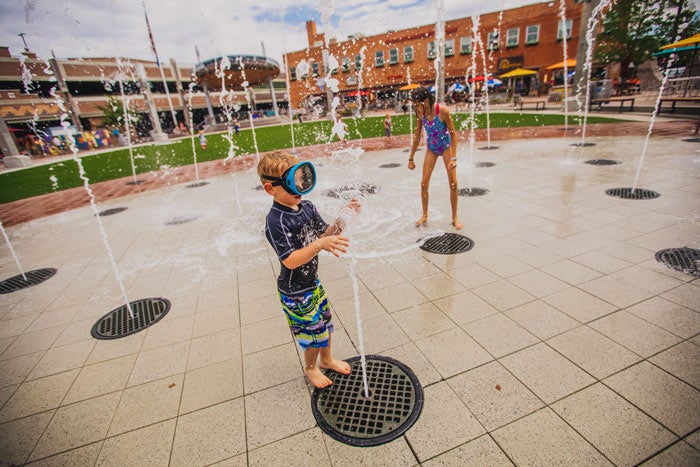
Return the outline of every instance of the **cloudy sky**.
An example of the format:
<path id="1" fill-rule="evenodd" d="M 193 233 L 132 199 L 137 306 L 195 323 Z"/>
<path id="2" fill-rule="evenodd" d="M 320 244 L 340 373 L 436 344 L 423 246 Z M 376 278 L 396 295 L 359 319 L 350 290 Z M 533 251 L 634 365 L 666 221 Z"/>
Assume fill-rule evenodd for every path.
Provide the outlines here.
<path id="1" fill-rule="evenodd" d="M 174 58 L 181 63 L 196 63 L 195 46 L 199 49 L 202 60 L 225 54 L 262 54 L 262 40 L 268 56 L 280 60 L 284 51 L 300 50 L 307 45 L 305 23 L 309 19 L 316 20 L 319 31 L 341 39 L 358 32 L 370 35 L 386 31 L 431 23 L 437 19 L 436 0 L 144 0 L 160 59 Z M 43 58 L 49 57 L 51 49 L 58 58 L 72 57 L 123 56 L 134 58 L 152 59 L 141 0 L 0 0 L 0 46 L 9 46 L 13 55 L 18 55 L 23 48 L 22 39 L 16 34 L 23 33 L 29 48 Z M 538 2 L 534 0 L 442 0 L 445 19 L 464 17 Z"/>

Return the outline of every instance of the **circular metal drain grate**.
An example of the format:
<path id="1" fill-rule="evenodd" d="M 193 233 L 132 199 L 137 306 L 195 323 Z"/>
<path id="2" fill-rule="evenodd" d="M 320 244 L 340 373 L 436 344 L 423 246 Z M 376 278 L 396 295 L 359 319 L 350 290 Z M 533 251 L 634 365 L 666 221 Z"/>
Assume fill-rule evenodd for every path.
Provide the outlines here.
<path id="1" fill-rule="evenodd" d="M 188 188 L 195 188 L 205 186 L 209 184 L 209 182 L 205 181 L 201 181 L 197 182 L 194 182 L 185 186 Z"/>
<path id="2" fill-rule="evenodd" d="M 161 298 L 150 298 L 134 301 L 129 303 L 134 317 L 132 318 L 129 312 L 127 305 L 123 305 L 111 311 L 98 320 L 92 327 L 91 333 L 94 338 L 107 340 L 121 338 L 138 332 L 154 324 L 163 318 L 167 314 L 170 309 L 171 304 L 167 299 Z"/>
<path id="3" fill-rule="evenodd" d="M 194 214 L 196 215 L 187 215 L 177 216 L 168 220 L 163 224 L 167 225 L 179 225 L 187 223 L 192 222 L 198 219 L 201 216 Z"/>
<path id="4" fill-rule="evenodd" d="M 588 160 L 583 162 L 590 165 L 603 166 L 620 164 L 620 162 L 618 161 L 607 159 L 594 159 L 592 160 Z"/>
<path id="5" fill-rule="evenodd" d="M 486 195 L 489 191 L 488 189 L 473 187 L 471 189 L 467 188 L 460 189 L 459 192 L 459 196 L 470 197 L 481 196 Z"/>
<path id="6" fill-rule="evenodd" d="M 661 195 L 655 191 L 643 189 L 638 188 L 633 191 L 632 188 L 614 188 L 606 190 L 606 194 L 616 197 L 627 199 L 644 200 L 657 198 Z"/>
<path id="7" fill-rule="evenodd" d="M 330 197 L 349 200 L 354 198 L 358 198 L 377 193 L 380 189 L 379 185 L 365 182 L 355 182 L 346 185 L 329 189 L 324 192 L 325 195 Z"/>
<path id="8" fill-rule="evenodd" d="M 682 139 L 683 142 L 691 142 L 696 143 L 700 142 L 700 138 L 696 138 L 698 137 L 694 138 L 690 138 Z"/>
<path id="9" fill-rule="evenodd" d="M 53 268 L 44 268 L 25 272 L 24 275 L 20 274 L 7 279 L 0 282 L 0 294 L 7 294 L 39 284 L 47 280 L 57 272 L 57 269 Z"/>
<path id="10" fill-rule="evenodd" d="M 126 181 L 126 185 L 139 185 L 146 182 L 145 180 L 138 179 L 136 180 L 134 182 L 134 180 L 127 182 Z"/>
<path id="11" fill-rule="evenodd" d="M 106 210 L 100 211 L 97 215 L 100 217 L 112 215 L 120 213 L 128 209 L 127 207 L 119 207 L 115 208 L 111 208 Z"/>
<path id="12" fill-rule="evenodd" d="M 684 247 L 685 248 L 675 248 L 665 249 L 657 252 L 655 256 L 656 260 L 664 264 L 670 268 L 682 273 L 700 277 L 700 249 L 696 249 Z"/>
<path id="13" fill-rule="evenodd" d="M 398 163 L 386 163 L 388 164 L 383 164 L 378 167 L 382 168 L 397 168 L 402 166 L 402 164 Z"/>
<path id="14" fill-rule="evenodd" d="M 472 249 L 475 243 L 470 239 L 461 235 L 453 233 L 446 233 L 440 236 L 430 238 L 423 243 L 420 247 L 423 250 L 431 253 L 444 254 L 456 254 L 466 252 Z"/>
<path id="15" fill-rule="evenodd" d="M 576 147 L 589 147 L 597 145 L 595 144 L 597 143 L 586 142 L 584 143 L 575 143 L 571 144 L 571 146 Z"/>
<path id="16" fill-rule="evenodd" d="M 399 437 L 413 425 L 420 415 L 423 404 L 423 392 L 417 377 L 407 366 L 391 358 L 369 354 L 366 358 L 366 366 L 369 396 L 365 397 L 360 357 L 354 357 L 348 360 L 352 370 L 349 376 L 330 372 L 328 376 L 333 378 L 333 385 L 323 389 L 315 389 L 312 398 L 312 411 L 320 428 L 335 439 L 349 445 L 365 447 L 381 445 Z"/>
<path id="17" fill-rule="evenodd" d="M 486 168 L 495 166 L 496 164 L 492 162 L 477 162 L 476 164 L 475 162 L 475 167 L 480 168 Z"/>
<path id="18" fill-rule="evenodd" d="M 485 147 L 480 147 L 477 149 L 482 150 L 495 150 L 499 148 L 498 146 L 483 146 Z"/>

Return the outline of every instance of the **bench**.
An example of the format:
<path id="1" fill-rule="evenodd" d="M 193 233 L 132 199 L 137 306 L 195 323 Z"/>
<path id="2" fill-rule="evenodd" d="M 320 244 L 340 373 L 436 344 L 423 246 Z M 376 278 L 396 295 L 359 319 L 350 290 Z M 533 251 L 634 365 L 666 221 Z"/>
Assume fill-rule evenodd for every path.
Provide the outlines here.
<path id="1" fill-rule="evenodd" d="M 535 110 L 544 110 L 546 105 L 546 100 L 525 100 L 519 95 L 514 95 L 513 100 L 514 110 L 523 110 L 523 105 L 528 105 L 535 104 Z"/>
<path id="2" fill-rule="evenodd" d="M 627 101 L 630 103 L 628 111 L 634 111 L 634 106 L 635 98 L 626 98 L 621 98 L 594 99 L 590 100 L 589 109 L 591 111 L 594 105 L 598 106 L 597 110 L 602 111 L 602 105 L 613 103 L 620 103 L 619 113 L 622 113 L 625 109 L 624 105 Z"/>
<path id="3" fill-rule="evenodd" d="M 665 98 L 661 98 L 659 102 L 659 113 L 664 112 L 663 107 L 664 102 L 670 102 L 671 104 L 670 109 L 664 111 L 671 113 L 675 113 L 676 107 L 676 102 L 687 103 L 700 103 L 700 97 L 669 97 Z"/>

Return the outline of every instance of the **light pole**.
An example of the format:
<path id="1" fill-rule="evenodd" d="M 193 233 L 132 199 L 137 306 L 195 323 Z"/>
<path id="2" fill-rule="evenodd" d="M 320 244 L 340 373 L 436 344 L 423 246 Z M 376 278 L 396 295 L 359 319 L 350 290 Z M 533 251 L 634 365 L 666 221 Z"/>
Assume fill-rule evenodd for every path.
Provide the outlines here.
<path id="1" fill-rule="evenodd" d="M 24 49 L 25 51 L 29 51 L 29 49 L 27 45 L 27 43 L 24 36 L 27 34 L 25 33 L 21 32 L 23 33 L 19 33 L 18 36 L 21 37 L 22 40 L 24 45 Z"/>

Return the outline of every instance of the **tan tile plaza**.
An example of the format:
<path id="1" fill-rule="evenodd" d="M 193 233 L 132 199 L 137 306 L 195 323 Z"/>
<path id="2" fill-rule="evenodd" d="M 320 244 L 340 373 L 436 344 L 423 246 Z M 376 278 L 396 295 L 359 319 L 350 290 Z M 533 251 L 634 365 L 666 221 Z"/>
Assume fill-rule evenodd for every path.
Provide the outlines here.
<path id="1" fill-rule="evenodd" d="M 99 210 L 125 205 L 126 212 L 101 218 L 130 300 L 162 296 L 172 302 L 171 312 L 152 327 L 125 338 L 109 341 L 92 339 L 91 325 L 123 301 L 91 208 L 86 206 L 6 228 L 25 270 L 56 267 L 57 275 L 36 287 L 0 296 L 0 461 L 4 465 L 300 465 L 636 465 L 700 465 L 700 284 L 696 277 L 675 272 L 654 259 L 656 250 L 686 246 L 697 248 L 700 237 L 700 144 L 682 141 L 689 136 L 652 136 L 638 186 L 662 194 L 654 200 L 625 200 L 605 195 L 606 188 L 631 187 L 645 140 L 638 135 L 595 136 L 596 147 L 574 148 L 575 137 L 499 140 L 495 151 L 460 146 L 459 183 L 489 189 L 485 196 L 459 198 L 460 217 L 475 248 L 459 255 L 435 255 L 416 248 L 419 238 L 450 226 L 445 172 L 438 166 L 431 187 L 431 220 L 427 229 L 417 230 L 419 174 L 403 168 L 408 155 L 399 148 L 366 152 L 349 162 L 337 157 L 318 157 L 319 186 L 310 196 L 326 219 L 334 218 L 344 202 L 324 196 L 324 189 L 358 179 L 381 186 L 378 193 L 362 198 L 363 211 L 349 228 L 355 259 L 321 255 L 320 275 L 334 308 L 336 355 L 346 359 L 359 354 L 351 266 L 357 270 L 365 352 L 396 358 L 417 374 L 426 395 L 422 414 L 413 427 L 396 440 L 375 448 L 348 447 L 320 431 L 311 413 L 310 394 L 296 346 L 276 302 L 275 281 L 279 263 L 263 236 L 264 217 L 270 203 L 250 169 L 213 177 L 205 187 L 187 189 L 181 181 L 162 188 L 99 202 Z M 0 246 L 2 280 L 18 273 L 6 244 Z M 582 163 L 595 158 L 616 159 L 621 164 L 603 167 Z M 168 219 L 197 215 L 191 223 L 166 226 Z M 476 161 L 495 162 L 492 168 L 475 168 Z M 402 163 L 400 168 L 379 168 L 389 162 Z"/>

